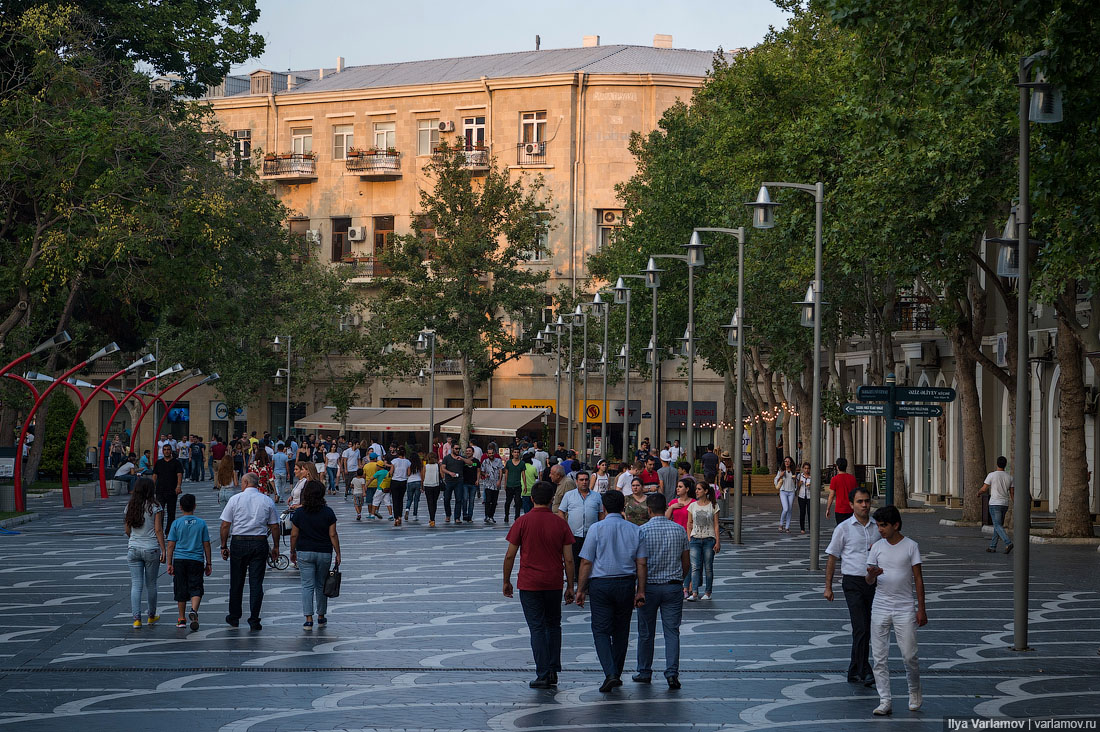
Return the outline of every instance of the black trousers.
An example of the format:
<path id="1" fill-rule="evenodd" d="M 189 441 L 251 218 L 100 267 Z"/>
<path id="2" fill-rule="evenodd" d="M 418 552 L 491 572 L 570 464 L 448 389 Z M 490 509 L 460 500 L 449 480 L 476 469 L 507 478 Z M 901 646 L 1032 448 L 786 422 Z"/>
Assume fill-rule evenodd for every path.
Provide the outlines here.
<path id="1" fill-rule="evenodd" d="M 390 493 L 395 518 L 400 519 L 403 514 L 407 481 L 403 481 L 391 480 L 389 493 Z"/>
<path id="2" fill-rule="evenodd" d="M 621 678 L 627 654 L 637 579 L 633 576 L 592 578 L 589 583 L 589 593 L 592 631 L 598 658 L 605 677 Z"/>
<path id="3" fill-rule="evenodd" d="M 857 575 L 843 575 L 842 586 L 852 625 L 852 644 L 851 657 L 847 675 L 849 680 L 864 680 L 872 678 L 872 669 L 869 659 L 869 648 L 871 613 L 876 587 L 867 583 L 865 577 Z"/>
<path id="4" fill-rule="evenodd" d="M 579 569 L 581 561 L 580 554 L 584 541 L 585 537 L 574 535 L 574 542 L 571 546 L 573 556 L 575 573 L 575 577 L 579 576 Z"/>
<path id="5" fill-rule="evenodd" d="M 426 500 L 429 514 L 429 520 L 434 522 L 436 518 L 436 514 L 441 487 L 437 484 L 436 486 L 424 487 L 423 490 Z"/>
<path id="6" fill-rule="evenodd" d="M 544 678 L 548 673 L 561 671 L 561 644 L 562 640 L 561 623 L 563 594 L 561 590 L 519 590 L 519 596 L 525 619 L 529 628 L 531 646 L 538 678 Z"/>
<path id="7" fill-rule="evenodd" d="M 242 616 L 243 594 L 246 576 L 249 584 L 250 614 L 248 620 L 250 624 L 259 622 L 263 597 L 263 584 L 270 547 L 267 536 L 232 536 L 230 546 L 230 562 L 229 617 L 238 621 Z"/>
<path id="8" fill-rule="evenodd" d="M 834 514 L 836 525 L 839 525 L 853 516 L 853 512 L 842 513 L 834 511 Z"/>
<path id="9" fill-rule="evenodd" d="M 157 500 L 164 509 L 165 513 L 163 524 L 163 530 L 166 537 L 174 520 L 176 512 L 178 497 L 174 490 L 170 492 L 157 492 L 156 495 Z"/>
<path id="10" fill-rule="evenodd" d="M 806 498 L 798 497 L 799 511 L 799 523 L 801 531 L 805 531 L 807 527 L 807 520 L 809 516 L 809 507 L 810 499 Z"/>
<path id="11" fill-rule="evenodd" d="M 500 493 L 499 489 L 492 489 L 486 488 L 484 491 L 484 510 L 486 518 L 495 518 L 495 513 Z"/>
<path id="12" fill-rule="evenodd" d="M 509 511 L 510 505 L 514 504 L 514 515 L 517 519 L 521 514 L 521 486 L 505 487 L 504 513 L 505 521 L 508 521 Z"/>

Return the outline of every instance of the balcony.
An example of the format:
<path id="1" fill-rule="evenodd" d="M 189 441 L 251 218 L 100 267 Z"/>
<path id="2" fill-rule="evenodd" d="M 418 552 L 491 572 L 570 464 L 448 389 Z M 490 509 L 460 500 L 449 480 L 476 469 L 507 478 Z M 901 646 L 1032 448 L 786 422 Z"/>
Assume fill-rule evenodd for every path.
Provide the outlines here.
<path id="1" fill-rule="evenodd" d="M 377 278 L 390 276 L 393 272 L 390 268 L 380 262 L 372 255 L 358 256 L 346 257 L 342 261 L 351 271 L 351 282 L 356 283 L 363 283 L 370 282 Z"/>
<path id="2" fill-rule="evenodd" d="M 436 149 L 433 153 L 433 157 L 439 159 L 445 154 L 460 156 L 462 167 L 475 173 L 488 171 L 490 163 L 490 155 L 487 147 L 481 147 L 467 150 L 458 150 L 450 149 L 445 152 L 441 149 Z"/>
<path id="3" fill-rule="evenodd" d="M 910 296 L 899 299 L 896 310 L 897 322 L 897 328 L 898 332 L 913 331 L 922 331 L 935 330 L 937 326 L 932 315 L 932 302 L 927 298 Z"/>
<path id="4" fill-rule="evenodd" d="M 345 161 L 347 173 L 359 176 L 362 180 L 373 180 L 380 181 L 395 180 L 401 177 L 401 153 L 391 150 L 386 151 L 375 151 L 349 152 Z"/>
<path id="5" fill-rule="evenodd" d="M 517 166 L 541 166 L 546 165 L 546 154 L 547 144 L 544 140 L 537 142 L 522 142 L 517 145 Z"/>
<path id="6" fill-rule="evenodd" d="M 261 177 L 265 179 L 291 183 L 298 182 L 308 182 L 316 179 L 316 156 L 312 153 L 285 153 L 273 156 L 266 156 L 263 161 Z"/>

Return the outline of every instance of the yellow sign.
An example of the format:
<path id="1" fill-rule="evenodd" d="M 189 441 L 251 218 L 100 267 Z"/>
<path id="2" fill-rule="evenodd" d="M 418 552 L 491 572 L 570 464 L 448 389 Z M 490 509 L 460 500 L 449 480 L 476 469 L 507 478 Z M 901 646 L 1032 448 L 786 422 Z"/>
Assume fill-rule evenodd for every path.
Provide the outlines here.
<path id="1" fill-rule="evenodd" d="M 597 400 L 588 400 L 586 410 L 583 401 L 578 401 L 577 408 L 578 421 L 583 421 L 586 413 L 588 423 L 597 422 L 602 422 L 604 410 L 604 402 Z"/>
<path id="2" fill-rule="evenodd" d="M 556 411 L 556 404 L 555 400 L 543 399 L 510 399 L 510 408 L 548 408 L 552 411 Z"/>

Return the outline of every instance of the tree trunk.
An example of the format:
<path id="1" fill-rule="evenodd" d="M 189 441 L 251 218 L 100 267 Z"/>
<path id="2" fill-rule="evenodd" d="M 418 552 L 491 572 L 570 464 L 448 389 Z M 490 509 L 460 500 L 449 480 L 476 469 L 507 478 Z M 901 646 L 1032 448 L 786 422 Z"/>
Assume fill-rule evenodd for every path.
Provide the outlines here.
<path id="1" fill-rule="evenodd" d="M 840 426 L 841 454 L 848 462 L 850 471 L 854 472 L 855 460 L 855 424 L 853 420 L 849 419 L 844 419 Z"/>
<path id="2" fill-rule="evenodd" d="M 901 509 L 908 508 L 907 497 L 907 490 L 905 482 L 903 454 L 901 448 L 901 440 L 895 441 L 894 467 L 893 471 L 894 483 L 894 500 L 893 505 Z"/>
<path id="3" fill-rule="evenodd" d="M 728 450 L 734 465 L 737 465 L 741 457 L 741 439 L 743 432 L 743 426 L 735 423 L 736 412 L 736 349 L 726 348 L 726 367 L 723 379 L 723 418 L 725 423 L 733 427 L 726 431 L 726 444 L 723 449 Z"/>
<path id="4" fill-rule="evenodd" d="M 1058 505 L 1055 516 L 1054 537 L 1090 537 L 1094 535 L 1089 506 L 1089 478 L 1086 454 L 1085 425 L 1083 405 L 1085 401 L 1081 348 L 1070 327 L 1062 317 L 1058 317 L 1057 355 L 1060 367 L 1059 391 L 1060 443 L 1060 458 L 1062 474 Z"/>
<path id="5" fill-rule="evenodd" d="M 475 389 L 467 357 L 460 358 L 463 394 L 462 425 L 458 444 L 463 448 L 471 443 L 473 401 Z"/>
<path id="6" fill-rule="evenodd" d="M 976 362 L 961 342 L 963 336 L 956 331 L 950 334 L 954 346 L 956 363 L 956 377 L 958 381 L 958 391 L 962 420 L 963 482 L 962 492 L 963 502 L 963 521 L 978 522 L 981 518 L 981 500 L 978 492 L 982 485 L 986 470 L 985 449 L 981 403 L 977 387 Z"/>

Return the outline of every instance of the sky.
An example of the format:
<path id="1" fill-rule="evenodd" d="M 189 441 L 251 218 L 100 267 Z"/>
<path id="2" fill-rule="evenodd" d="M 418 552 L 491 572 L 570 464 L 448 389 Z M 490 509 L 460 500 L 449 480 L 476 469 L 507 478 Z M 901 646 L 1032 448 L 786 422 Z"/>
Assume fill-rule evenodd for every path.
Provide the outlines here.
<path id="1" fill-rule="evenodd" d="M 304 3 L 292 0 L 259 0 L 261 15 L 254 29 L 266 39 L 265 54 L 233 68 L 233 74 L 263 68 L 277 70 L 334 67 L 337 56 L 343 56 L 348 66 L 534 50 L 535 34 L 541 35 L 541 49 L 580 47 L 584 35 L 600 35 L 600 44 L 652 45 L 654 33 L 672 34 L 673 47 L 713 51 L 720 46 L 727 50 L 756 45 L 772 26 L 783 27 L 786 16 L 769 0 L 559 0 L 538 4 L 485 0 L 463 3 L 438 0 L 404 0 L 382 3 L 372 0 L 316 0 Z"/>

